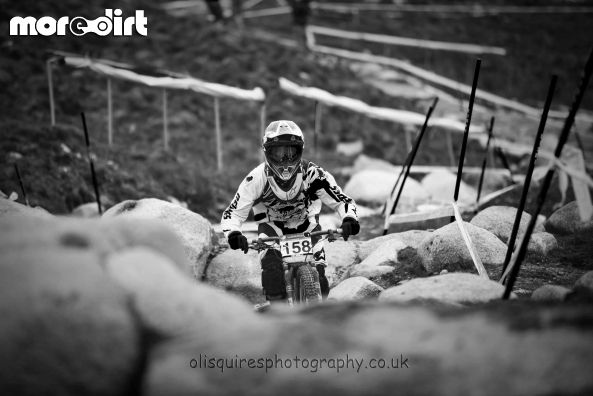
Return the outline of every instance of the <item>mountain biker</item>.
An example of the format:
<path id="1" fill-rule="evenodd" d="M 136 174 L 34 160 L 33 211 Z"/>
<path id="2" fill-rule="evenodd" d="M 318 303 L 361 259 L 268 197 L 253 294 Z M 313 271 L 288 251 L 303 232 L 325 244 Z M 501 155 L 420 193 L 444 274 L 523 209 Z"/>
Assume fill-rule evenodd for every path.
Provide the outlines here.
<path id="1" fill-rule="evenodd" d="M 304 138 L 302 131 L 293 121 L 281 120 L 271 122 L 265 130 L 262 142 L 265 161 L 251 171 L 241 183 L 232 201 L 223 213 L 221 223 L 223 231 L 232 249 L 241 249 L 246 254 L 248 250 L 248 241 L 241 231 L 241 226 L 253 208 L 254 219 L 258 224 L 258 233 L 261 238 L 281 235 L 315 231 L 322 229 L 318 223 L 322 202 L 336 211 L 342 220 L 343 239 L 347 240 L 350 235 L 356 235 L 360 229 L 354 200 L 343 193 L 331 174 L 312 162 L 303 160 Z M 262 286 L 267 300 L 283 300 L 287 298 L 281 251 L 275 249 L 268 249 L 259 253 L 262 270 Z M 329 292 L 329 284 L 325 274 L 326 261 L 324 248 L 320 237 L 312 237 L 313 249 L 313 261 L 319 274 L 322 297 L 326 297 Z"/>

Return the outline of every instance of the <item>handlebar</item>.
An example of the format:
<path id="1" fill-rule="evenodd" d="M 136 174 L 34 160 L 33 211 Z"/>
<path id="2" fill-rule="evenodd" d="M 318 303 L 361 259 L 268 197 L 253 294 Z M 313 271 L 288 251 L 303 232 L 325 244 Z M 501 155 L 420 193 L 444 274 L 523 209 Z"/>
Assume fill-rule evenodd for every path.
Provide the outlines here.
<path id="1" fill-rule="evenodd" d="M 296 234 L 291 234 L 280 236 L 276 236 L 254 239 L 250 242 L 249 247 L 253 249 L 257 249 L 266 248 L 261 245 L 267 242 L 279 242 L 284 239 L 291 239 L 305 237 L 312 237 L 319 236 L 328 235 L 328 239 L 331 241 L 335 240 L 335 235 L 342 235 L 342 229 L 338 228 L 336 229 L 330 229 L 318 231 L 298 233 Z"/>

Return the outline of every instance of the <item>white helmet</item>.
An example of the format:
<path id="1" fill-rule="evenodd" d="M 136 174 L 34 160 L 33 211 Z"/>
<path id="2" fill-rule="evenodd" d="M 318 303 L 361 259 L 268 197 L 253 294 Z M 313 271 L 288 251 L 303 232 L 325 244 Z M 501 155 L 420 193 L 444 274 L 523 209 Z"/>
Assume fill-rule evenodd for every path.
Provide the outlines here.
<path id="1" fill-rule="evenodd" d="M 302 131 L 293 121 L 283 120 L 271 122 L 265 130 L 262 142 L 266 163 L 268 167 L 280 182 L 287 182 L 293 178 L 297 172 L 300 166 L 304 145 L 304 137 Z"/>

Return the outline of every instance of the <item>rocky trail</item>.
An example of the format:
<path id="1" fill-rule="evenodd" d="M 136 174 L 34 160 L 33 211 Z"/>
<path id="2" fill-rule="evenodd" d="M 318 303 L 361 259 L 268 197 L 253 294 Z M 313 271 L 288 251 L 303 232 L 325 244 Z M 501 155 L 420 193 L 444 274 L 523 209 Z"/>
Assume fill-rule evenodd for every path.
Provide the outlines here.
<path id="1" fill-rule="evenodd" d="M 277 394 L 290 388 L 290 394 L 384 394 L 395 388 L 407 394 L 579 394 L 588 394 L 593 388 L 590 372 L 593 364 L 592 320 L 593 280 L 592 246 L 593 222 L 577 222 L 575 202 L 562 207 L 537 227 L 512 300 L 500 300 L 504 287 L 495 281 L 499 277 L 515 209 L 498 205 L 485 209 L 466 224 L 492 281 L 478 276 L 457 227 L 451 224 L 435 230 L 411 230 L 378 237 L 383 217 L 373 214 L 361 218 L 363 231 L 357 238 L 326 244 L 330 298 L 315 306 L 293 308 L 275 305 L 264 314 L 253 312 L 253 304 L 262 301 L 258 255 L 230 250 L 207 219 L 179 205 L 156 199 L 125 201 L 110 208 L 100 219 L 58 216 L 2 198 L 0 202 L 1 251 L 0 290 L 2 365 L 0 388 L 4 394 L 39 394 L 50 388 L 62 395 L 114 395 Z"/>

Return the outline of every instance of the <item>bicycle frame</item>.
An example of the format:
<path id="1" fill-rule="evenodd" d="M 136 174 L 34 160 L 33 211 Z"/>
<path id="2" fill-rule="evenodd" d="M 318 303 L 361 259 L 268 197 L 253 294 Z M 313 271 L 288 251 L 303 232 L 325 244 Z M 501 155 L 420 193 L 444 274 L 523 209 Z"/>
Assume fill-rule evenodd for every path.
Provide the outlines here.
<path id="1" fill-rule="evenodd" d="M 283 268 L 285 277 L 287 300 L 289 306 L 293 306 L 297 302 L 302 303 L 301 299 L 302 289 L 301 285 L 296 283 L 299 281 L 297 274 L 298 269 L 302 266 L 309 265 L 313 271 L 311 271 L 318 291 L 319 301 L 321 297 L 318 274 L 312 260 L 312 248 L 311 251 L 304 254 L 295 254 L 282 258 Z M 258 251 L 269 249 L 274 249 L 279 250 L 282 243 L 288 241 L 301 239 L 305 237 L 311 238 L 317 236 L 322 236 L 327 235 L 327 241 L 332 242 L 337 239 L 337 235 L 341 235 L 341 229 L 330 229 L 323 231 L 308 232 L 261 238 L 252 241 L 249 247 Z M 272 241 L 272 245 L 267 243 Z"/>

